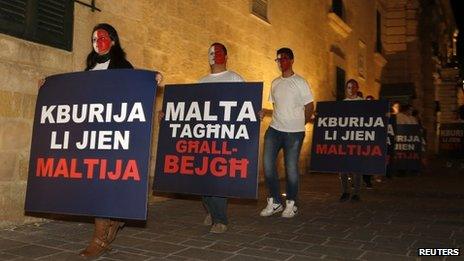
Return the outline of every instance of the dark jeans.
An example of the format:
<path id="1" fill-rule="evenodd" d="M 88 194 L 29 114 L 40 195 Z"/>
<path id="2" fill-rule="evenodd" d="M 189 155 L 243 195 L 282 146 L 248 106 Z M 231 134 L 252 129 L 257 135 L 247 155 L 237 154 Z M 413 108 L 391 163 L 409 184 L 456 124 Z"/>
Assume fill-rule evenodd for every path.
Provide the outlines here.
<path id="1" fill-rule="evenodd" d="M 306 132 L 282 132 L 269 127 L 265 133 L 264 144 L 264 170 L 266 183 L 270 192 L 270 197 L 274 198 L 274 203 L 281 203 L 279 182 L 279 178 L 277 170 L 276 161 L 279 151 L 283 148 L 286 176 L 286 199 L 296 201 L 297 197 L 299 183 L 299 171 L 298 164 L 300 152 L 305 133 Z"/>
<path id="2" fill-rule="evenodd" d="M 388 179 L 392 179 L 394 174 L 394 170 L 391 163 L 389 163 L 388 165 L 387 163 L 386 170 L 386 176 Z"/>
<path id="3" fill-rule="evenodd" d="M 207 196 L 203 196 L 202 199 L 204 204 L 207 209 L 207 210 L 211 215 L 213 224 L 220 223 L 227 225 L 228 224 L 227 215 L 227 201 L 228 199 L 223 197 Z"/>
<path id="4" fill-rule="evenodd" d="M 360 189 L 361 184 L 362 174 L 357 173 L 353 173 L 352 175 L 354 188 L 353 189 L 353 194 L 355 195 L 359 195 Z M 340 173 L 340 177 L 342 193 L 349 193 L 349 184 L 348 179 L 350 174 L 348 173 Z"/>
<path id="5" fill-rule="evenodd" d="M 373 176 L 369 175 L 363 175 L 362 178 L 365 184 L 368 185 L 372 185 L 371 178 Z"/>

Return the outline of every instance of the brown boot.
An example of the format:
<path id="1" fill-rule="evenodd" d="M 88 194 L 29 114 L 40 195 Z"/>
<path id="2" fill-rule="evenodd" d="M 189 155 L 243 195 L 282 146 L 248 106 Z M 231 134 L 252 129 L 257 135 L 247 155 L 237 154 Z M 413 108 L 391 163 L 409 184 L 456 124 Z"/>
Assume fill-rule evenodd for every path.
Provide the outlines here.
<path id="1" fill-rule="evenodd" d="M 115 220 L 111 220 L 110 223 L 109 231 L 107 237 L 107 243 L 109 244 L 113 242 L 116 237 L 118 230 L 124 226 L 124 222 L 122 222 Z"/>
<path id="2" fill-rule="evenodd" d="M 99 256 L 108 250 L 109 243 L 107 241 L 107 237 L 110 226 L 110 219 L 95 218 L 95 228 L 92 240 L 91 241 L 85 250 L 84 250 L 78 255 L 85 257 L 94 257 Z"/>

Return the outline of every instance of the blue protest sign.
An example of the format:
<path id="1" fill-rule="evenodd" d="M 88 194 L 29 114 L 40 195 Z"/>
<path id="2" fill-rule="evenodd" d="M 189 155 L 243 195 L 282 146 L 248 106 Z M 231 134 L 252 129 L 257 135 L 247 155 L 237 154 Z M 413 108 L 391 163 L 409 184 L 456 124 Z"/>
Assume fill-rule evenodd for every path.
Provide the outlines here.
<path id="1" fill-rule="evenodd" d="M 152 114 L 156 88 L 155 72 L 127 69 L 71 73 L 52 76 L 47 78 L 38 95 L 34 120 L 25 208 L 25 211 L 145 220 L 146 219 L 148 178 L 151 138 Z"/>
<path id="2" fill-rule="evenodd" d="M 209 83 L 166 86 L 163 101 L 164 120 L 160 124 L 158 147 L 154 185 L 155 191 L 243 198 L 257 198 L 257 188 L 260 121 L 257 114 L 261 109 L 262 97 L 262 83 Z"/>
<path id="3" fill-rule="evenodd" d="M 464 158 L 464 123 L 440 123 L 439 142 L 439 146 L 440 156 L 443 156 L 453 158 Z"/>
<path id="4" fill-rule="evenodd" d="M 387 135 L 387 154 L 389 157 L 393 157 L 395 149 L 395 137 L 396 121 L 396 117 L 392 116 L 390 116 L 389 118 L 388 116 Z"/>
<path id="5" fill-rule="evenodd" d="M 386 168 L 387 130 L 388 121 L 386 115 L 388 108 L 388 103 L 385 101 L 341 101 L 337 102 L 319 102 L 317 105 L 317 115 L 314 124 L 311 159 L 311 170 L 319 172 L 332 172 L 355 173 L 384 175 Z"/>
<path id="6" fill-rule="evenodd" d="M 416 171 L 421 169 L 421 165 L 422 135 L 420 127 L 418 124 L 397 124 L 396 128 L 395 137 L 395 152 L 393 164 L 394 169 L 399 170 L 412 170 Z"/>

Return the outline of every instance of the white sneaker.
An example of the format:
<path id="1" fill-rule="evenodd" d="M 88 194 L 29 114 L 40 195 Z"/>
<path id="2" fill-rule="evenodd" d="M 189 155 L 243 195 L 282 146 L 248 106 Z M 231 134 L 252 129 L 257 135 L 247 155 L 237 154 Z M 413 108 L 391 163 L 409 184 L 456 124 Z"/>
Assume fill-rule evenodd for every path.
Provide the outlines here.
<path id="1" fill-rule="evenodd" d="M 260 216 L 264 216 L 265 217 L 270 216 L 283 210 L 283 208 L 282 204 L 275 204 L 273 198 L 267 198 L 267 203 L 268 201 L 266 208 L 265 208 L 260 212 Z"/>
<path id="2" fill-rule="evenodd" d="M 294 217 L 297 213 L 297 207 L 295 205 L 295 201 L 291 200 L 286 200 L 286 207 L 284 211 L 282 213 L 282 217 L 286 218 L 290 218 Z"/>
<path id="3" fill-rule="evenodd" d="M 220 223 L 215 223 L 217 224 L 213 224 L 210 230 L 211 233 L 219 234 L 224 233 L 227 231 L 227 225 Z"/>
<path id="4" fill-rule="evenodd" d="M 208 226 L 209 226 L 213 225 L 212 218 L 211 214 L 207 214 L 203 222 L 203 225 Z"/>

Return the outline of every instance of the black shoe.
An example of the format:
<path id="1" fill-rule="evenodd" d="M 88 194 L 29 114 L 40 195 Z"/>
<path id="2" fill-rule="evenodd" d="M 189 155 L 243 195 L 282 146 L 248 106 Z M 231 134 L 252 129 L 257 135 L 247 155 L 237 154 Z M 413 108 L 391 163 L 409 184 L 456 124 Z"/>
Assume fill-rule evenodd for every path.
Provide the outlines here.
<path id="1" fill-rule="evenodd" d="M 339 201 L 339 202 L 343 202 L 347 201 L 350 197 L 350 194 L 348 193 L 343 193 L 340 198 Z"/>
<path id="2" fill-rule="evenodd" d="M 355 202 L 359 202 L 360 201 L 360 197 L 358 195 L 354 195 L 351 197 L 351 201 Z"/>

